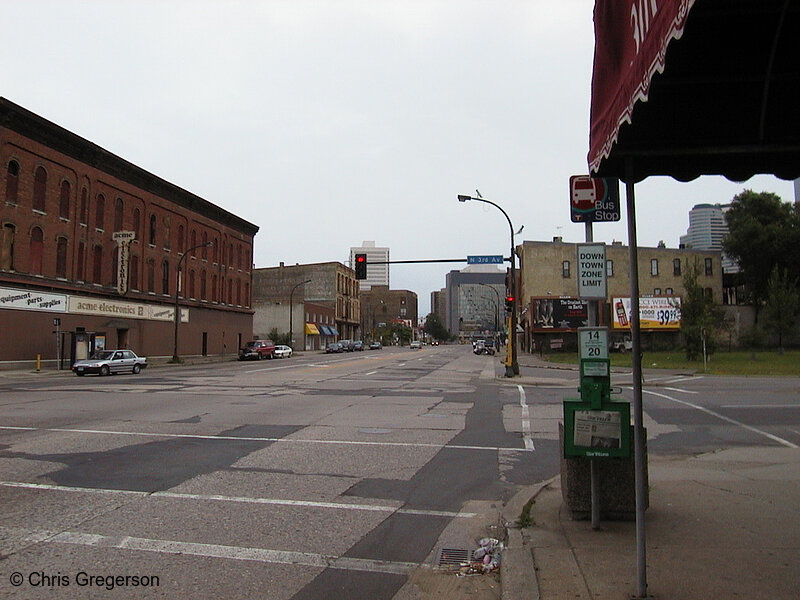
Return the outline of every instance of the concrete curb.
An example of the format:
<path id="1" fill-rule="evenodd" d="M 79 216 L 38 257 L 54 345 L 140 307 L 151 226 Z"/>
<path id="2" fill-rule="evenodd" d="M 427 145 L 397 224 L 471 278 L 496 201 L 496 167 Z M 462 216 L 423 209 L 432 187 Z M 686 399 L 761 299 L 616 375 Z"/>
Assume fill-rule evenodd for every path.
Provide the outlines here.
<path id="1" fill-rule="evenodd" d="M 539 588 L 532 550 L 525 537 L 522 530 L 514 525 L 524 506 L 536 497 L 556 480 L 557 476 L 550 479 L 525 488 L 516 494 L 503 508 L 502 515 L 506 531 L 506 548 L 503 553 L 500 570 L 501 580 L 501 600 L 540 600 Z"/>

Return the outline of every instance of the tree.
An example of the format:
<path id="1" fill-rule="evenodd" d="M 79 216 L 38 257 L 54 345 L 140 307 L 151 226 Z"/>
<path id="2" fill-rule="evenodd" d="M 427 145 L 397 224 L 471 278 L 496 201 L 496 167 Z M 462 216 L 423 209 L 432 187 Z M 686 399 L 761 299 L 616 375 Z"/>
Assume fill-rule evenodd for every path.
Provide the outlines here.
<path id="1" fill-rule="evenodd" d="M 798 309 L 800 305 L 800 293 L 797 280 L 790 280 L 785 271 L 779 271 L 777 265 L 773 268 L 768 281 L 765 308 L 765 327 L 778 335 L 780 353 L 784 354 L 783 336 L 789 332 L 795 323 Z"/>
<path id="2" fill-rule="evenodd" d="M 800 208 L 784 202 L 775 194 L 766 192 L 756 193 L 750 190 L 745 190 L 733 198 L 732 204 L 726 215 L 729 232 L 723 242 L 724 250 L 730 257 L 738 262 L 751 299 L 756 308 L 756 316 L 767 295 L 768 281 L 774 266 L 786 272 L 791 280 L 797 280 L 800 275 Z"/>
<path id="3" fill-rule="evenodd" d="M 683 284 L 686 292 L 681 305 L 681 329 L 687 360 L 691 361 L 698 360 L 703 354 L 703 338 L 706 338 L 706 349 L 709 354 L 715 350 L 715 341 L 713 333 L 722 326 L 724 319 L 723 311 L 713 301 L 713 297 L 708 295 L 698 282 L 701 271 L 699 259 L 696 259 L 693 264 L 689 265 L 683 276 Z"/>
<path id="4" fill-rule="evenodd" d="M 451 337 L 449 332 L 442 323 L 438 315 L 434 313 L 429 313 L 426 318 L 425 324 L 423 328 L 424 332 L 439 341 L 447 341 Z"/>

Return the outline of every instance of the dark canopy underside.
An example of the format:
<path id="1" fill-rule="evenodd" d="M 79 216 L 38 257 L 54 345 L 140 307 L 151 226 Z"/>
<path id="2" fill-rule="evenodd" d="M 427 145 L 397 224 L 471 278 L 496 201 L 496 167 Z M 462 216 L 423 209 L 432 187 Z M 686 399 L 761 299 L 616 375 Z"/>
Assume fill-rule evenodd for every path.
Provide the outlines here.
<path id="1" fill-rule="evenodd" d="M 608 94 L 608 90 L 598 90 L 598 75 L 605 73 L 597 61 L 608 61 L 608 41 L 604 36 L 625 34 L 624 28 L 601 29 L 599 12 L 607 2 L 631 4 L 622 0 L 597 0 L 595 14 L 597 43 L 592 95 L 592 128 L 589 161 L 593 176 L 617 177 L 627 182 L 626 161 L 632 157 L 630 180 L 636 182 L 653 175 L 667 175 L 686 182 L 704 174 L 719 174 L 736 181 L 744 181 L 756 173 L 772 174 L 784 179 L 800 178 L 800 0 L 696 0 L 686 16 L 681 39 L 667 40 L 663 73 L 655 73 L 650 81 L 647 101 L 631 101 L 630 123 L 620 116 L 597 110 L 597 94 Z M 598 52 L 605 45 L 606 57 Z"/>

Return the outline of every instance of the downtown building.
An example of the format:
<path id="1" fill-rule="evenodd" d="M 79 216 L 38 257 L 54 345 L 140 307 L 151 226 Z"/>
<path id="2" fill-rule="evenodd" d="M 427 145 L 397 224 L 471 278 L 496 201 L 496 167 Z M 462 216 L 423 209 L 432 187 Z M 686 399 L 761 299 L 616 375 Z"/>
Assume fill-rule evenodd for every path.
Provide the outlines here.
<path id="1" fill-rule="evenodd" d="M 384 286 L 389 287 L 389 251 L 389 247 L 376 247 L 375 241 L 364 241 L 360 247 L 350 247 L 349 265 L 354 268 L 356 254 L 366 254 L 367 262 L 367 278 L 359 281 L 359 290 L 366 291 L 375 286 Z"/>
<path id="2" fill-rule="evenodd" d="M 444 290 L 446 319 L 443 323 L 450 333 L 462 341 L 496 335 L 502 332 L 505 328 L 506 271 L 500 269 L 493 265 L 471 265 L 459 271 L 453 270 L 446 275 L 446 286 Z M 436 304 L 441 308 L 441 296 Z"/>
<path id="3" fill-rule="evenodd" d="M 127 348 L 153 359 L 172 357 L 176 298 L 180 313 L 179 355 L 234 355 L 243 340 L 252 336 L 251 286 L 253 242 L 258 227 L 197 196 L 162 179 L 63 128 L 7 100 L 0 97 L 0 316 L 4 325 L 0 337 L 0 368 L 28 368 L 40 357 L 44 368 L 63 368 L 101 348 Z M 183 283 L 177 296 L 179 278 Z"/>

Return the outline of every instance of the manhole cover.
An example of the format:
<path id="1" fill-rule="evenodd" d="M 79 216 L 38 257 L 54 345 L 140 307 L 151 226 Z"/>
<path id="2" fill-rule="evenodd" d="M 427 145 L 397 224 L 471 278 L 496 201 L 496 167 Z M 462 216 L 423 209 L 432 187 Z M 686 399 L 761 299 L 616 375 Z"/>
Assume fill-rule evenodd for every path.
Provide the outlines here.
<path id="1" fill-rule="evenodd" d="M 435 566 L 444 568 L 457 567 L 464 563 L 469 562 L 472 558 L 472 551 L 465 549 L 439 548 L 438 551 Z"/>

